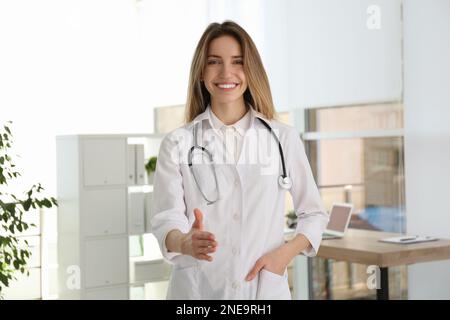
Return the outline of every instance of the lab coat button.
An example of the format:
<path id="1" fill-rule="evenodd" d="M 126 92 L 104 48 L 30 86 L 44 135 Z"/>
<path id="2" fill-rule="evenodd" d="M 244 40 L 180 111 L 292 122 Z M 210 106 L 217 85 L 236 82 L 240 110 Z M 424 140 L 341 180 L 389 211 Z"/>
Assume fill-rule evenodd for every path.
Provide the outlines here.
<path id="1" fill-rule="evenodd" d="M 238 219 L 239 221 L 239 215 L 240 214 L 236 213 L 233 215 L 233 219 L 237 221 Z"/>
<path id="2" fill-rule="evenodd" d="M 234 185 L 237 186 L 239 185 L 239 181 L 236 179 L 235 178 Z"/>
<path id="3" fill-rule="evenodd" d="M 234 281 L 232 285 L 232 288 L 236 290 L 238 290 L 240 288 L 240 284 L 236 281 Z"/>
<path id="4" fill-rule="evenodd" d="M 232 251 L 233 255 L 236 255 L 237 251 L 237 248 L 236 247 L 232 247 Z"/>

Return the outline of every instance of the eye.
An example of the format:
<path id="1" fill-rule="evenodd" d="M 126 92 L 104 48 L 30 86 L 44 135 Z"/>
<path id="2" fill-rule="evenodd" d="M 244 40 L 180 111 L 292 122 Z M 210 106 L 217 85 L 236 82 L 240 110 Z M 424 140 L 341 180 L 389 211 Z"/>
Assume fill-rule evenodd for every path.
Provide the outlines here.
<path id="1" fill-rule="evenodd" d="M 237 59 L 239 60 L 235 60 L 234 63 L 234 64 L 238 64 L 243 65 L 243 60 L 241 59 Z"/>
<path id="2" fill-rule="evenodd" d="M 208 65 L 212 65 L 217 64 L 220 62 L 217 60 L 208 60 L 207 63 Z"/>

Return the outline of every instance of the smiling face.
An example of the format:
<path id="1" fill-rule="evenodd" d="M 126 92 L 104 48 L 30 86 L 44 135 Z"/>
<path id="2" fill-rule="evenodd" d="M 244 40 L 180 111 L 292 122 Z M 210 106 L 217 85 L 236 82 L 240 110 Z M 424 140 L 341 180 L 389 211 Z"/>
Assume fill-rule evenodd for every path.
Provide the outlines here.
<path id="1" fill-rule="evenodd" d="M 231 36 L 222 36 L 211 41 L 208 51 L 207 59 L 203 79 L 206 87 L 211 96 L 211 100 L 216 103 L 223 104 L 230 104 L 244 99 L 243 95 L 247 88 L 247 83 L 243 66 L 243 59 L 241 47 L 237 40 Z"/>

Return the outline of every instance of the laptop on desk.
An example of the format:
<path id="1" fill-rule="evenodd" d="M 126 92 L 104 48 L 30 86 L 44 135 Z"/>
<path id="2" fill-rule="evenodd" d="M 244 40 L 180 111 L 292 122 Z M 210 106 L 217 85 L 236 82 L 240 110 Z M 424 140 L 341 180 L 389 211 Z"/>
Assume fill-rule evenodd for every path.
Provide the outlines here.
<path id="1" fill-rule="evenodd" d="M 334 203 L 330 212 L 329 222 L 325 231 L 322 235 L 322 240 L 333 239 L 338 239 L 343 237 L 348 227 L 353 209 L 353 204 L 347 203 Z"/>

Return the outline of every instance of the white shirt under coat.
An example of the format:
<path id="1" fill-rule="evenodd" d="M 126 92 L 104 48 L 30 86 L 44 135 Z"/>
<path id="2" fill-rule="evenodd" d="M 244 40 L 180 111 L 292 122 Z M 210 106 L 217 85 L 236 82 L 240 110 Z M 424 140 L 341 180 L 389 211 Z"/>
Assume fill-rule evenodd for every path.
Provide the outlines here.
<path id="1" fill-rule="evenodd" d="M 250 126 L 251 122 L 251 112 L 247 110 L 246 114 L 239 120 L 235 123 L 231 125 L 225 125 L 214 113 L 210 107 L 206 108 L 209 113 L 210 118 L 213 129 L 217 132 L 221 139 L 227 152 L 236 164 L 238 162 L 243 143 L 243 139 L 246 132 Z"/>
<path id="2" fill-rule="evenodd" d="M 281 172 L 281 163 L 277 143 L 270 133 L 256 117 L 260 117 L 266 120 L 278 136 L 283 148 L 287 171 L 292 180 L 291 194 L 295 211 L 298 217 L 296 232 L 305 235 L 311 243 L 311 249 L 301 253 L 311 257 L 317 254 L 321 241 L 322 234 L 328 222 L 328 215 L 325 211 L 305 153 L 303 144 L 295 128 L 275 120 L 268 121 L 264 116 L 251 108 L 238 124 L 224 129 L 243 129 L 238 134 L 242 139 L 237 139 L 237 157 L 234 151 L 231 162 L 224 143 L 224 135 L 218 132 L 223 126 L 208 107 L 191 122 L 169 133 L 161 143 L 155 175 L 152 217 L 152 232 L 158 240 L 164 258 L 173 265 L 167 299 L 291 299 L 286 270 L 283 276 L 263 269 L 251 282 L 245 281 L 246 276 L 261 256 L 283 245 L 285 221 L 285 190 L 278 185 L 278 178 Z M 218 245 L 216 252 L 212 253 L 213 261 L 198 260 L 190 256 L 166 251 L 165 238 L 169 231 L 175 229 L 188 233 L 195 219 L 193 212 L 198 207 L 203 213 L 204 228 L 215 235 Z M 208 206 L 197 187 L 187 164 L 187 154 L 193 143 L 193 125 L 198 122 L 202 124 L 197 143 L 207 148 L 213 155 L 219 187 L 220 200 Z M 216 191 L 213 179 L 205 178 L 205 190 Z"/>

